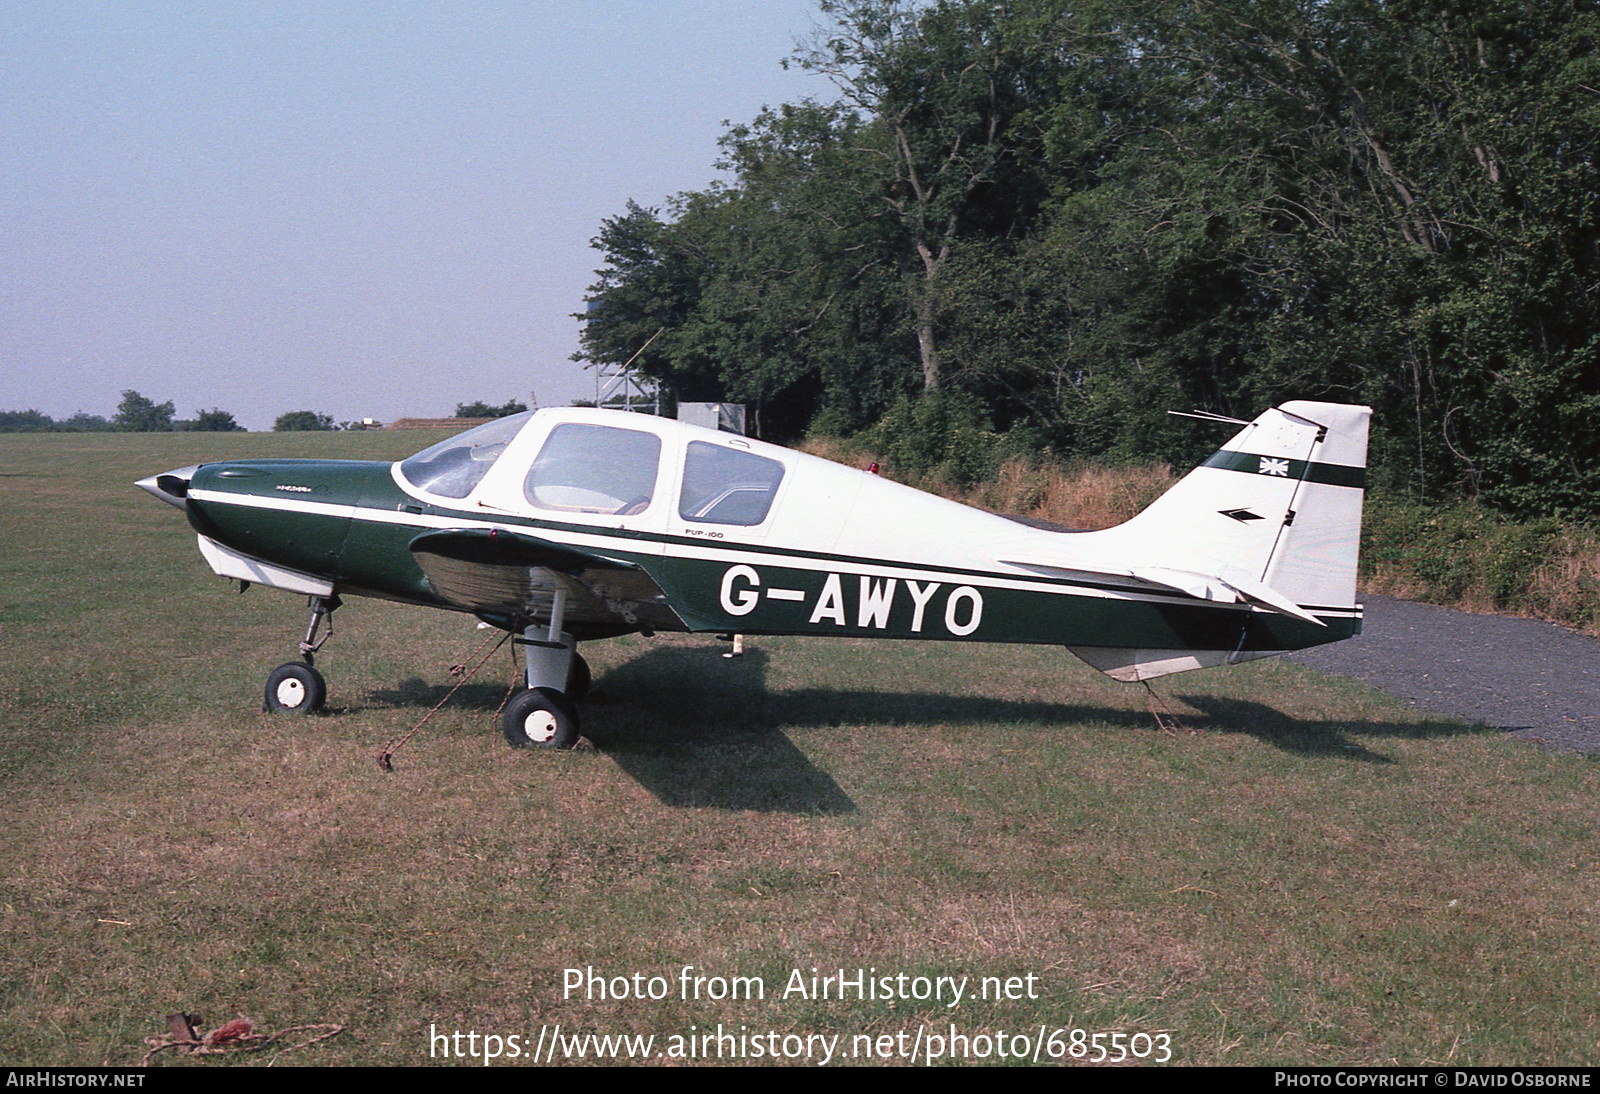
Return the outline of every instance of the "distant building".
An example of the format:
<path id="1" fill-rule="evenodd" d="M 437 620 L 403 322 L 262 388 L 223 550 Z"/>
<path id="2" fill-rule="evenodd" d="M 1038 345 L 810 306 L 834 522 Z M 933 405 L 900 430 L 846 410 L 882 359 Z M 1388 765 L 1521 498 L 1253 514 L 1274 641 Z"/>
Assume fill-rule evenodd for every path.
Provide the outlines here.
<path id="1" fill-rule="evenodd" d="M 676 418 L 690 424 L 744 435 L 746 431 L 746 408 L 745 404 L 719 403 L 689 403 L 679 402 Z"/>
<path id="2" fill-rule="evenodd" d="M 393 429 L 452 429 L 460 431 L 497 420 L 493 418 L 467 418 L 455 417 L 433 418 L 407 418 L 399 418 L 386 428 Z"/>

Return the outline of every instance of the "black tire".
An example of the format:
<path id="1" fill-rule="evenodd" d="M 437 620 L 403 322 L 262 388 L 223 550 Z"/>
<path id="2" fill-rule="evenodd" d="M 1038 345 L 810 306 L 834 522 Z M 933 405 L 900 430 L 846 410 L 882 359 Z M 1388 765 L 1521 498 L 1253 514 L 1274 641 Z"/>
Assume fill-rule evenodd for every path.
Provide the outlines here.
<path id="1" fill-rule="evenodd" d="M 314 667 L 303 662 L 289 662 L 271 671 L 266 681 L 263 709 L 269 712 L 309 715 L 320 711 L 325 703 L 327 691 L 324 678 Z"/>
<path id="2" fill-rule="evenodd" d="M 579 723 L 576 710 L 566 696 L 550 688 L 539 687 L 525 690 L 510 701 L 502 715 L 502 731 L 511 747 L 530 749 L 571 749 L 577 742 L 579 735 Z"/>
<path id="3" fill-rule="evenodd" d="M 588 695 L 592 681 L 591 670 L 585 659 L 575 652 L 573 656 L 564 696 L 573 703 L 580 702 Z"/>

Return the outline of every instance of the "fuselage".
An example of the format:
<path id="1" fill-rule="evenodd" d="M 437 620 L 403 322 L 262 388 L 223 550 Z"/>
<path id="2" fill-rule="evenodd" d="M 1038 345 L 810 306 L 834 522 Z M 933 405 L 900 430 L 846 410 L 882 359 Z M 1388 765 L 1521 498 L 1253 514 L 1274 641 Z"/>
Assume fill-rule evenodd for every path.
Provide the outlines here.
<path id="1" fill-rule="evenodd" d="M 1241 601 L 1225 603 L 1131 576 L 1126 536 L 1043 531 L 802 453 L 654 417 L 569 409 L 525 415 L 461 435 L 398 463 L 315 460 L 232 461 L 201 465 L 190 473 L 180 501 L 196 531 L 222 553 L 265 565 L 234 573 L 207 553 L 218 572 L 293 589 L 379 597 L 468 612 L 514 630 L 549 614 L 549 589 L 573 590 L 566 628 L 579 639 L 635 631 L 671 630 L 1013 642 L 1152 650 L 1198 650 L 1246 657 L 1338 640 L 1359 631 L 1360 611 L 1352 604 L 1310 605 L 1303 619 Z M 532 554 L 441 559 L 418 548 L 423 536 L 498 532 L 524 537 Z M 1182 543 L 1149 543 L 1133 551 L 1182 557 Z"/>

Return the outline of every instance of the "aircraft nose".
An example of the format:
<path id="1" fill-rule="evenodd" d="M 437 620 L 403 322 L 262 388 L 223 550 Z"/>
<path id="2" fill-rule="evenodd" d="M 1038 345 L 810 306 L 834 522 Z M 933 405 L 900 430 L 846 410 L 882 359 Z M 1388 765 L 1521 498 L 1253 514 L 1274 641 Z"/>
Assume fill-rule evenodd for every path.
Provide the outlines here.
<path id="1" fill-rule="evenodd" d="M 161 500 L 176 507 L 184 508 L 190 481 L 200 465 L 195 465 L 144 478 L 137 481 L 135 485 Z"/>

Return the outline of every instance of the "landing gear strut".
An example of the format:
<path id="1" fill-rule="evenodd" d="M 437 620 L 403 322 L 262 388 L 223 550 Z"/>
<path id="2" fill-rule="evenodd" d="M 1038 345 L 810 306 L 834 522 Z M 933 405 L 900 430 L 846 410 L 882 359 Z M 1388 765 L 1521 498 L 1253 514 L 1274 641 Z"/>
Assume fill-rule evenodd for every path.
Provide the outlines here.
<path id="1" fill-rule="evenodd" d="M 342 605 L 342 601 L 336 594 L 328 597 L 313 596 L 309 598 L 311 615 L 304 638 L 298 643 L 305 664 L 313 663 L 314 655 L 333 635 L 332 614 Z M 326 630 L 321 639 L 316 639 L 317 631 L 325 624 Z"/>
<path id="2" fill-rule="evenodd" d="M 567 591 L 558 587 L 553 594 L 550 622 L 547 626 L 529 626 L 517 641 L 524 649 L 528 688 L 509 702 L 502 716 L 502 733 L 512 747 L 570 749 L 579 741 L 580 723 L 574 702 L 589 690 L 589 667 L 577 653 L 575 640 L 563 630 Z"/>
<path id="3" fill-rule="evenodd" d="M 327 692 L 326 683 L 321 673 L 313 667 L 314 655 L 333 634 L 332 614 L 342 603 L 337 594 L 327 597 L 314 596 L 310 598 L 311 616 L 304 636 L 299 644 L 302 660 L 281 665 L 268 675 L 263 700 L 263 711 L 311 715 L 323 708 Z M 316 633 L 326 627 L 320 639 Z"/>

